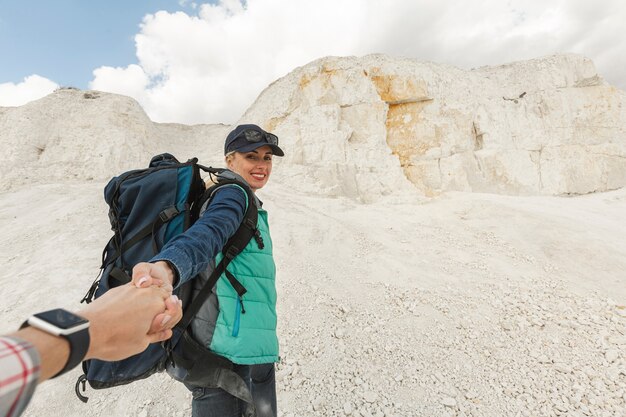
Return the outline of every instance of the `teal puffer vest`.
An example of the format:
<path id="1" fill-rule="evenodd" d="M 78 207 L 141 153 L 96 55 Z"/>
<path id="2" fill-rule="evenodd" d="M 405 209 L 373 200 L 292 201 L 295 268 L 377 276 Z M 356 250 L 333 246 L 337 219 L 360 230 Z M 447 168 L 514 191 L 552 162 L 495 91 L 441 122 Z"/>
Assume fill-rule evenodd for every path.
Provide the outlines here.
<path id="1" fill-rule="evenodd" d="M 210 297 L 200 310 L 192 322 L 191 327 L 194 337 L 214 352 L 227 358 L 237 364 L 248 365 L 277 362 L 279 357 L 278 337 L 276 332 L 277 322 L 276 308 L 275 265 L 272 252 L 272 242 L 269 229 L 267 212 L 259 207 L 257 226 L 263 240 L 264 248 L 260 249 L 255 239 L 251 239 L 243 251 L 229 264 L 228 269 L 248 291 L 240 298 L 224 274 L 221 275 Z M 223 256 L 220 252 L 207 272 L 196 278 L 194 287 L 199 288 Z"/>

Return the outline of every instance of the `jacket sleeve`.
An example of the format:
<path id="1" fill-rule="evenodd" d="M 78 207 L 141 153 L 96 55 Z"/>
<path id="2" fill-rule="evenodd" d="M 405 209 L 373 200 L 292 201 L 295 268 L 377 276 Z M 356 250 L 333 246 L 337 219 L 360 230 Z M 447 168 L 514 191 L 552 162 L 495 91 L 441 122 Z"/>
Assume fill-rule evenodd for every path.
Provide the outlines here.
<path id="1" fill-rule="evenodd" d="M 246 196 L 243 190 L 237 186 L 224 186 L 217 190 L 205 212 L 186 232 L 173 238 L 163 248 L 159 254 L 152 258 L 149 262 L 166 261 L 172 266 L 178 279 L 174 279 L 177 287 L 207 268 L 209 264 L 223 248 L 227 241 L 236 231 L 242 222 L 246 207 Z"/>
<path id="2" fill-rule="evenodd" d="M 34 346 L 23 340 L 13 337 L 0 337 L 0 416 L 5 417 L 15 417 L 20 416 L 28 404 L 33 395 L 38 381 L 40 369 L 40 357 Z"/>

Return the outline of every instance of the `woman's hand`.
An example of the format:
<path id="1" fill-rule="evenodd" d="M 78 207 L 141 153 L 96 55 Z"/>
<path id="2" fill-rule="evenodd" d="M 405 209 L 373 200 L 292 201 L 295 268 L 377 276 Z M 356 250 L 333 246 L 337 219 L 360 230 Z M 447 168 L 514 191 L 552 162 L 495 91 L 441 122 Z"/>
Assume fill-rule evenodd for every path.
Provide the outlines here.
<path id="1" fill-rule="evenodd" d="M 171 290 L 172 288 L 174 277 L 174 272 L 166 262 L 161 261 L 154 263 L 142 262 L 135 265 L 132 272 L 132 282 L 138 287 L 146 287 L 152 285 L 164 286 Z"/>
<path id="2" fill-rule="evenodd" d="M 161 287 L 170 292 L 173 290 L 172 284 L 174 277 L 174 273 L 166 262 L 161 262 L 151 263 L 143 262 L 135 265 L 132 274 L 132 284 L 139 288 L 145 288 L 153 286 Z M 182 303 L 176 295 L 170 295 L 172 296 L 165 300 L 166 310 L 154 318 L 150 331 L 151 335 L 152 334 L 172 329 L 182 317 Z"/>

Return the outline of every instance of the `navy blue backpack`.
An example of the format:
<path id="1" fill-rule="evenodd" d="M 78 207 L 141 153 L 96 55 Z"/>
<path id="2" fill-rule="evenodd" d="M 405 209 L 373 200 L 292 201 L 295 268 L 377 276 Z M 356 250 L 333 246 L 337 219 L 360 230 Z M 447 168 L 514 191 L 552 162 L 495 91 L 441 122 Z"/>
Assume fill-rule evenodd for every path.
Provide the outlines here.
<path id="1" fill-rule="evenodd" d="M 201 166 L 195 158 L 181 164 L 173 155 L 165 153 L 153 157 L 148 168 L 129 171 L 111 179 L 104 189 L 105 200 L 109 207 L 109 217 L 113 235 L 103 250 L 101 271 L 81 302 L 90 302 L 112 288 L 127 283 L 131 280 L 132 270 L 136 263 L 149 260 L 172 238 L 188 229 L 199 217 L 201 208 L 208 200 L 217 187 L 227 184 L 238 184 L 248 192 L 250 201 L 254 197 L 248 186 L 237 179 L 220 176 L 231 171 Z M 110 388 L 146 378 L 165 369 L 168 361 L 172 361 L 172 350 L 229 261 L 233 259 L 255 234 L 257 211 L 254 204 L 249 204 L 241 226 L 223 249 L 231 254 L 221 269 L 215 272 L 203 295 L 190 300 L 190 291 L 184 287 L 176 292 L 183 302 L 184 317 L 174 330 L 174 336 L 167 342 L 151 344 L 145 351 L 121 361 L 85 360 L 82 365 L 84 374 L 79 377 L 75 387 L 76 394 L 84 403 L 89 399 L 80 393 L 86 391 L 86 382 L 94 389 Z M 216 184 L 208 189 L 200 175 L 201 170 L 210 173 Z"/>

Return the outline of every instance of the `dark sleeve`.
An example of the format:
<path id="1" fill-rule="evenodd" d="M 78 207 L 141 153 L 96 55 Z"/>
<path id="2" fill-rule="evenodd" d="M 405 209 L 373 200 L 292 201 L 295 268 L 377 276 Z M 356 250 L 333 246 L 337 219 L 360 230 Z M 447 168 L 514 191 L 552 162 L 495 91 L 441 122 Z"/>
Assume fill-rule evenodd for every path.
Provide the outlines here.
<path id="1" fill-rule="evenodd" d="M 246 207 L 246 196 L 243 190 L 237 186 L 224 186 L 216 191 L 208 207 L 201 217 L 184 233 L 175 237 L 166 244 L 158 255 L 152 258 L 149 262 L 165 261 L 174 267 L 174 271 L 178 278 L 175 282 L 179 285 L 194 277 L 200 272 L 207 268 L 209 264 L 222 249 L 227 241 L 236 231 L 242 222 Z"/>

